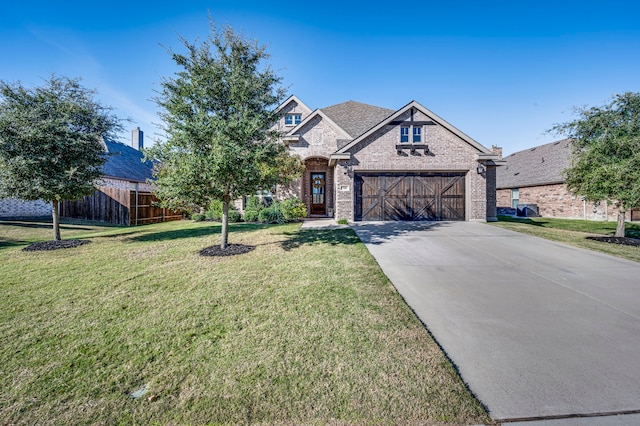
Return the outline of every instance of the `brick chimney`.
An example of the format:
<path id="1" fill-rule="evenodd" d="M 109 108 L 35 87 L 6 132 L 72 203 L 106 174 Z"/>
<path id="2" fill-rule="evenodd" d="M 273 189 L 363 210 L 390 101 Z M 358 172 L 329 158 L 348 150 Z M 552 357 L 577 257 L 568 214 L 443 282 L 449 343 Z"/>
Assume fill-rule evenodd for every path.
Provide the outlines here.
<path id="1" fill-rule="evenodd" d="M 136 127 L 132 132 L 132 147 L 137 150 L 140 150 L 144 148 L 144 136 L 143 131 L 140 130 L 140 127 Z"/>
<path id="2" fill-rule="evenodd" d="M 495 145 L 493 145 L 491 149 L 491 150 L 495 155 L 499 156 L 500 161 L 502 158 L 502 147 L 499 147 Z"/>

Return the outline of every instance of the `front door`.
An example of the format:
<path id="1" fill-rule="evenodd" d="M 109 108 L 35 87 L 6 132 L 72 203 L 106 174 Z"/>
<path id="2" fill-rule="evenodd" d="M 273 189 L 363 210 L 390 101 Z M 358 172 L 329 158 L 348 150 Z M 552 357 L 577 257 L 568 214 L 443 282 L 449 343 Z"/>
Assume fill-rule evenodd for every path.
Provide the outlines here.
<path id="1" fill-rule="evenodd" d="M 310 215 L 326 215 L 326 198 L 325 194 L 326 184 L 325 177 L 326 177 L 325 173 L 313 173 L 310 175 L 311 185 L 311 196 Z"/>

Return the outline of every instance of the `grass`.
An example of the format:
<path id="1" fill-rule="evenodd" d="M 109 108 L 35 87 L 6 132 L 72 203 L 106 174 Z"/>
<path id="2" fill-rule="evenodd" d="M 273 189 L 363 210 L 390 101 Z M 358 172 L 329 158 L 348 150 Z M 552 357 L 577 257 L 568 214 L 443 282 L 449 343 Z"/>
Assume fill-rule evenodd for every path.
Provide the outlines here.
<path id="1" fill-rule="evenodd" d="M 616 222 L 594 221 L 571 219 L 541 218 L 515 218 L 508 216 L 499 216 L 499 221 L 491 224 L 507 229 L 591 250 L 597 251 L 630 260 L 640 262 L 640 248 L 597 241 L 587 239 L 586 237 L 602 235 L 614 236 L 616 228 Z M 640 224 L 626 222 L 626 236 L 630 238 L 640 238 Z"/>
<path id="2" fill-rule="evenodd" d="M 351 229 L 301 231 L 298 224 L 270 226 L 251 224 L 231 225 L 230 242 L 255 245 L 255 251 L 239 256 L 219 258 L 200 257 L 198 251 L 219 241 L 219 224 L 184 221 L 130 228 L 104 227 L 88 224 L 64 224 L 63 237 L 89 239 L 91 243 L 72 249 L 43 252 L 21 252 L 28 243 L 50 239 L 48 224 L 0 221 L 0 419 L 7 424 L 468 424 L 490 422 L 486 414 L 426 330 L 407 307 Z"/>

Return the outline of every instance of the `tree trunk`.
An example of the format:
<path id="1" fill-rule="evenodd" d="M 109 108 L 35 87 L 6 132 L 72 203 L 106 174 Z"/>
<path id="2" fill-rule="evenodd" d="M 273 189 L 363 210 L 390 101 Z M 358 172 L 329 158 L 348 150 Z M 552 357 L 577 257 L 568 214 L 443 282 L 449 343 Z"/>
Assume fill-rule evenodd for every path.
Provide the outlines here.
<path id="1" fill-rule="evenodd" d="M 222 204 L 222 218 L 221 241 L 221 249 L 226 249 L 228 242 L 228 219 L 229 205 L 229 201 L 225 198 Z"/>
<path id="2" fill-rule="evenodd" d="M 615 236 L 618 237 L 625 237 L 625 219 L 626 213 L 625 211 L 621 206 L 618 213 L 617 222 L 617 224 Z"/>
<path id="3" fill-rule="evenodd" d="M 53 199 L 52 204 L 52 208 L 53 230 L 53 237 L 55 241 L 57 241 L 61 240 L 60 232 L 59 213 L 58 208 L 59 204 L 58 200 Z"/>

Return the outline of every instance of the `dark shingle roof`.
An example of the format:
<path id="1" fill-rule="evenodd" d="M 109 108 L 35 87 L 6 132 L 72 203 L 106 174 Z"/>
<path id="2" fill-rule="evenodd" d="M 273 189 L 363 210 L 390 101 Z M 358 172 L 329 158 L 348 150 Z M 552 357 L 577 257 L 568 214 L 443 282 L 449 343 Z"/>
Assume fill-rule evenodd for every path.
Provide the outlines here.
<path id="1" fill-rule="evenodd" d="M 348 101 L 343 103 L 320 109 L 325 114 L 353 138 L 356 138 L 395 112 L 392 110 L 375 106 L 352 101 Z"/>
<path id="2" fill-rule="evenodd" d="M 514 188 L 564 182 L 563 171 L 569 167 L 571 158 L 571 139 L 564 139 L 511 154 L 503 159 L 507 164 L 497 168 L 496 177 L 498 189 L 507 188 Z"/>
<path id="3" fill-rule="evenodd" d="M 126 144 L 110 140 L 105 138 L 105 142 L 107 150 L 106 158 L 107 160 L 103 167 L 103 172 L 104 176 L 143 182 L 147 179 L 152 178 L 152 164 L 150 161 L 142 162 L 144 155 L 139 151 Z"/>

